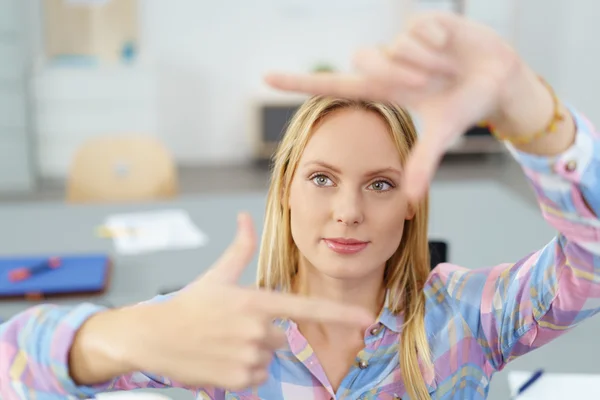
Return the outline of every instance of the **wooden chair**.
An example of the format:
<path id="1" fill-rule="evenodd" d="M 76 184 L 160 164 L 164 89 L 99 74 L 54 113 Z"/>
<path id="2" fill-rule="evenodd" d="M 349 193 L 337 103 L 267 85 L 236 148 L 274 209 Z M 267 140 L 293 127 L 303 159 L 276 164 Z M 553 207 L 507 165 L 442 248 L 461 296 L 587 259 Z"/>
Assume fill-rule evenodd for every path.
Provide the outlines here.
<path id="1" fill-rule="evenodd" d="M 176 196 L 178 191 L 178 182 L 176 165 L 170 153 L 158 139 L 152 137 L 132 135 L 122 136 L 104 136 L 87 140 L 77 151 L 70 167 L 67 184 L 67 201 L 75 203 L 104 202 L 128 202 L 167 199 Z"/>

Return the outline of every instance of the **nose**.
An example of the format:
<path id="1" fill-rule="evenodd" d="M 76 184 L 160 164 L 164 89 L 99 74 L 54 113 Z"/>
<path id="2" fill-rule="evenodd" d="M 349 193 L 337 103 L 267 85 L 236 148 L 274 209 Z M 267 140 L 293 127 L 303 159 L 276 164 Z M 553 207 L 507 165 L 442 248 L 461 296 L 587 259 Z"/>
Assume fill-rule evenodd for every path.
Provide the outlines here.
<path id="1" fill-rule="evenodd" d="M 364 217 L 362 199 L 359 193 L 348 191 L 338 191 L 334 205 L 333 216 L 337 222 L 348 226 L 353 225 L 357 225 L 363 222 Z"/>

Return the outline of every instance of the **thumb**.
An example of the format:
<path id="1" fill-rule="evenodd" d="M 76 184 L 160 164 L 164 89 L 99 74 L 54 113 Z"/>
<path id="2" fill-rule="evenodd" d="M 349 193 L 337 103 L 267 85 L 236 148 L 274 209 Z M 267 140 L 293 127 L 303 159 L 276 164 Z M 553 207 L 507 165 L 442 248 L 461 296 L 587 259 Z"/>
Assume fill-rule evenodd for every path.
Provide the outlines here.
<path id="1" fill-rule="evenodd" d="M 223 283 L 236 283 L 243 271 L 252 259 L 255 251 L 257 239 L 252 220 L 248 213 L 239 213 L 237 220 L 237 231 L 234 240 L 208 272 L 203 279 L 208 279 L 212 281 Z"/>
<path id="2" fill-rule="evenodd" d="M 422 115 L 423 121 L 423 133 L 409 157 L 406 164 L 403 187 L 407 196 L 410 201 L 418 202 L 425 194 L 441 160 L 444 154 L 454 139 L 462 135 L 472 126 L 483 119 L 492 107 L 493 99 L 488 93 L 492 93 L 493 89 L 484 79 L 470 78 L 456 89 L 438 104 L 432 104 L 431 108 Z"/>
<path id="3" fill-rule="evenodd" d="M 438 165 L 444 153 L 445 147 L 435 133 L 426 133 L 417 143 L 408 158 L 405 169 L 402 186 L 409 202 L 416 204 L 421 200 L 426 193 L 432 180 Z"/>
<path id="4" fill-rule="evenodd" d="M 448 107 L 441 106 L 437 106 L 423 114 L 423 129 L 419 139 L 410 153 L 406 163 L 402 186 L 408 201 L 416 204 L 424 197 L 434 176 L 442 157 L 453 140 L 463 132 L 461 122 L 451 113 L 454 108 L 449 110 Z M 452 116 L 451 118 L 445 118 L 446 114 Z M 459 108 L 456 112 L 461 112 Z"/>

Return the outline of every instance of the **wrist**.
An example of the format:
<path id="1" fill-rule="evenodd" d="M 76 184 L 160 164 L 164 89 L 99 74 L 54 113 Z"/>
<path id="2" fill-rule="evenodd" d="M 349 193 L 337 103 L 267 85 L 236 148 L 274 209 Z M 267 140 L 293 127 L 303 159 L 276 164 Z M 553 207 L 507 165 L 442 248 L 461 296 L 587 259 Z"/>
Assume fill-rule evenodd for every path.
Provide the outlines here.
<path id="1" fill-rule="evenodd" d="M 561 153 L 571 146 L 575 139 L 576 130 L 571 114 L 556 96 L 554 89 L 545 82 L 533 71 L 520 61 L 504 86 L 499 101 L 497 111 L 490 122 L 497 137 L 512 143 L 515 148 L 521 151 L 542 156 L 553 156 Z"/>
<path id="2" fill-rule="evenodd" d="M 499 135 L 509 140 L 528 137 L 546 127 L 552 117 L 554 109 L 552 94 L 535 73 L 521 60 L 517 59 L 502 87 L 496 112 L 492 116 L 489 121 Z"/>
<path id="3" fill-rule="evenodd" d="M 75 336 L 69 357 L 69 369 L 73 380 L 80 385 L 94 385 L 103 384 L 115 378 L 138 370 L 140 356 L 142 353 L 140 349 L 140 324 L 144 319 L 139 315 L 143 312 L 143 307 L 131 307 L 104 311 L 93 316 L 81 326 Z"/>

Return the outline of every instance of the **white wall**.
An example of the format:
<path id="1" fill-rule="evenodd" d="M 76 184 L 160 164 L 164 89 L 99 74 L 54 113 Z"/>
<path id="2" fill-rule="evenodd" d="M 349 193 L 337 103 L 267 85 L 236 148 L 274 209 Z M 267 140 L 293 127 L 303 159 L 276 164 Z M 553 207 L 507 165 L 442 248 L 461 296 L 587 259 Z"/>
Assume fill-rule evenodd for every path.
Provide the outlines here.
<path id="1" fill-rule="evenodd" d="M 519 25 L 519 34 L 518 49 L 527 62 L 548 79 L 554 86 L 563 99 L 575 105 L 593 121 L 600 125 L 600 104 L 597 100 L 596 92 L 600 84 L 600 74 L 598 74 L 598 64 L 600 60 L 600 45 L 596 39 L 600 34 L 600 25 L 596 19 L 600 12 L 600 2 L 593 0 L 580 0 L 576 3 L 559 0 L 528 0 L 520 2 L 521 14 Z"/>
<path id="2" fill-rule="evenodd" d="M 573 6 L 569 7 L 565 15 L 566 34 L 562 43 L 561 52 L 555 61 L 561 64 L 561 87 L 564 95 L 584 112 L 595 122 L 596 126 L 600 126 L 600 105 L 597 94 L 600 84 L 600 76 L 598 66 L 600 62 L 600 44 L 597 39 L 600 35 L 600 25 L 597 20 L 600 13 L 600 2 L 592 0 L 580 0 Z"/>
<path id="3" fill-rule="evenodd" d="M 345 68 L 352 52 L 357 46 L 382 42 L 391 36 L 396 18 L 392 18 L 397 9 L 392 0 L 354 0 L 351 5 L 345 0 L 263 0 L 227 2 L 206 2 L 194 0 L 142 0 L 140 10 L 143 64 L 131 70 L 108 68 L 97 71 L 42 70 L 35 79 L 40 161 L 43 175 L 63 175 L 74 150 L 84 138 L 110 130 L 148 131 L 161 137 L 182 163 L 241 162 L 250 156 L 251 146 L 247 132 L 247 103 L 255 93 L 262 91 L 261 77 L 268 68 L 307 70 L 321 60 Z M 117 107 L 117 98 L 126 92 L 143 102 L 139 106 L 130 101 Z"/>
<path id="4" fill-rule="evenodd" d="M 30 151 L 31 147 L 31 136 L 27 103 L 27 73 L 28 59 L 27 55 L 28 45 L 27 29 L 24 29 L 25 12 L 22 1 L 17 0 L 0 0 L 0 192 L 7 191 L 29 191 L 33 188 L 35 181 L 34 177 L 33 156 Z"/>
<path id="5" fill-rule="evenodd" d="M 383 43 L 400 29 L 402 8 L 400 0 L 262 0 L 226 2 L 208 2 L 193 0 L 140 0 L 140 14 L 143 63 L 134 69 L 106 69 L 78 72 L 43 70 L 34 79 L 39 161 L 43 175 L 64 176 L 72 154 L 84 138 L 111 131 L 139 131 L 160 136 L 182 164 L 208 164 L 246 161 L 251 155 L 251 144 L 248 133 L 248 103 L 254 95 L 265 90 L 260 78 L 268 69 L 309 70 L 316 62 L 325 61 L 346 69 L 352 53 L 359 45 Z M 591 31 L 597 30 L 593 16 L 600 4 L 589 0 L 580 0 L 576 9 L 567 8 L 566 2 L 558 0 L 487 0 L 483 2 L 474 0 L 468 3 L 471 16 L 495 26 L 511 39 L 515 29 L 509 22 L 518 3 L 517 46 L 526 60 L 557 86 L 558 90 L 595 118 L 600 119 L 600 110 L 586 84 L 592 75 L 595 61 L 590 55 Z"/>

